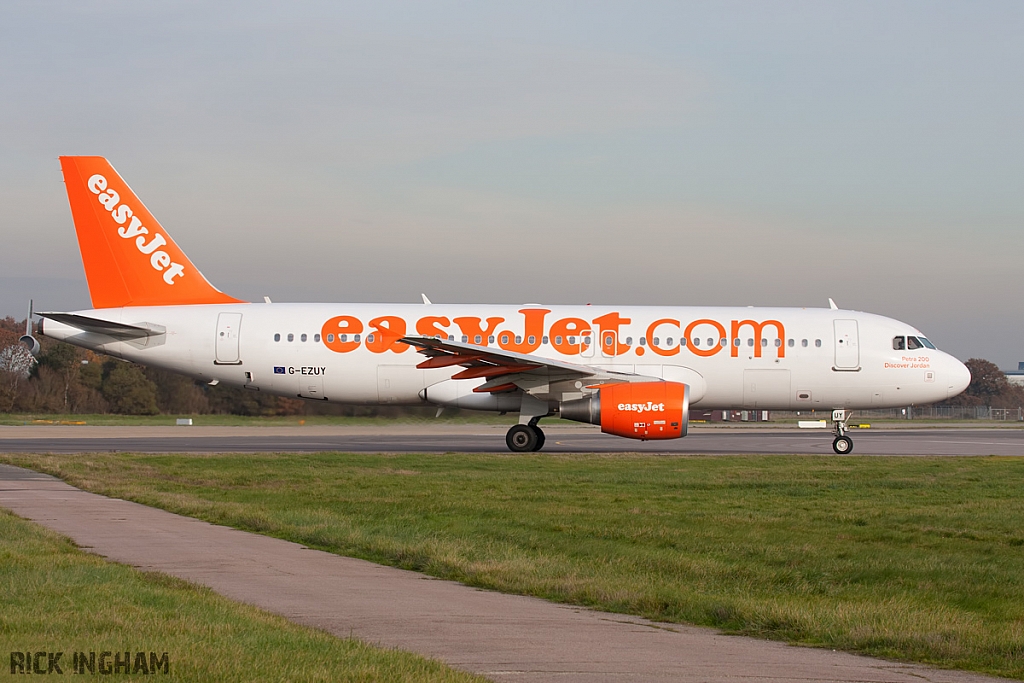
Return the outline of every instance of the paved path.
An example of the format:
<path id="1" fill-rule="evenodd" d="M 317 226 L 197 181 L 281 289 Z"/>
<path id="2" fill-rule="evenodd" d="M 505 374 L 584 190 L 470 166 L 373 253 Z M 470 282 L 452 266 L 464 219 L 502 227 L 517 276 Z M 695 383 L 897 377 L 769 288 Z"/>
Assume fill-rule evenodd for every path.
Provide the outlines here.
<path id="1" fill-rule="evenodd" d="M 290 451 L 309 452 L 332 450 L 354 452 L 507 452 L 504 440 L 505 427 L 489 425 L 425 425 L 270 427 L 151 427 L 35 426 L 0 426 L 0 451 L 65 453 L 97 451 L 172 452 Z M 832 435 L 827 430 L 767 429 L 696 427 L 682 440 L 642 442 L 601 434 L 597 428 L 556 425 L 547 429 L 547 443 L 543 452 L 625 452 L 717 454 L 751 453 L 772 454 L 832 454 Z M 854 454 L 884 455 L 1024 455 L 1024 429 L 953 429 L 947 428 L 905 429 L 853 430 Z"/>
<path id="2" fill-rule="evenodd" d="M 848 654 L 721 635 L 707 629 L 655 624 L 641 619 L 562 606 L 535 599 L 483 591 L 413 573 L 305 548 L 296 544 L 218 526 L 141 505 L 80 491 L 52 477 L 0 464 L 0 505 L 72 538 L 77 544 L 112 560 L 177 576 L 209 587 L 230 598 L 255 605 L 302 624 L 388 646 L 421 653 L 499 681 L 534 683 L 619 683 L 624 681 L 791 682 L 969 682 L 998 680 L 976 675 L 894 663 Z"/>

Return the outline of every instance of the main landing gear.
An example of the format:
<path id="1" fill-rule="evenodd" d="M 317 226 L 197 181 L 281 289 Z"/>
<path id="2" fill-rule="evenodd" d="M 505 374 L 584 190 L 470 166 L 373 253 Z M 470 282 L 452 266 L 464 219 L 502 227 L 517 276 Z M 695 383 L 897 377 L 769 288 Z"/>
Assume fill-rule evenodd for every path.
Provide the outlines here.
<path id="1" fill-rule="evenodd" d="M 514 452 L 526 452 L 539 451 L 545 444 L 545 435 L 538 425 L 540 418 L 553 414 L 548 403 L 524 392 L 520 409 L 520 422 L 509 429 L 506 436 L 506 443 L 509 449 Z"/>
<path id="2" fill-rule="evenodd" d="M 853 442 L 851 438 L 845 434 L 848 432 L 847 423 L 852 414 L 840 409 L 832 411 L 832 430 L 835 437 L 832 445 L 835 453 L 842 455 L 851 453 L 853 449 Z"/>
<path id="3" fill-rule="evenodd" d="M 526 452 L 539 451 L 543 446 L 545 442 L 545 436 L 543 431 L 537 426 L 534 421 L 529 424 L 517 424 L 511 427 L 507 433 L 506 438 L 506 443 L 509 449 L 514 452 Z"/>

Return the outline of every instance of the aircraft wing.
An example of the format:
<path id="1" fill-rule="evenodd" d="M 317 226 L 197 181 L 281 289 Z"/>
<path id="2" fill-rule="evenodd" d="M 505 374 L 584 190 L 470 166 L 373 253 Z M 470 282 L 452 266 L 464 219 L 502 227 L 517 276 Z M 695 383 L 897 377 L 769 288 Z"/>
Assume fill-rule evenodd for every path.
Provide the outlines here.
<path id="1" fill-rule="evenodd" d="M 87 332 L 105 335 L 122 341 L 135 340 L 166 334 L 166 329 L 162 326 L 145 323 L 132 325 L 104 320 L 76 314 L 53 312 L 36 313 L 45 319 L 53 320 Z"/>
<path id="2" fill-rule="evenodd" d="M 421 369 L 461 366 L 465 369 L 453 375 L 451 379 L 470 379 L 487 378 L 484 383 L 475 388 L 473 392 L 490 393 L 522 389 L 530 393 L 547 393 L 552 384 L 583 379 L 589 386 L 611 382 L 635 381 L 642 376 L 629 373 L 617 373 L 587 366 L 482 346 L 437 339 L 433 337 L 409 336 L 399 340 L 413 347 L 428 358 L 417 365 Z"/>

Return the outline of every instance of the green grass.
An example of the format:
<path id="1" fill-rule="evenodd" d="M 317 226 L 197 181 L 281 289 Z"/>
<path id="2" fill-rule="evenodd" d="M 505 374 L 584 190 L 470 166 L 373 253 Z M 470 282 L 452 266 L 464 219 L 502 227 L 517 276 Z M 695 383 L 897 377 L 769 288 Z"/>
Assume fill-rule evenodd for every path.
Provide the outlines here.
<path id="1" fill-rule="evenodd" d="M 382 455 L 327 453 L 205 456 L 105 454 L 1 456 L 4 460 L 53 473 L 82 487 L 346 555 L 357 556 L 479 586 L 670 621 L 709 625 L 731 632 L 1024 678 L 1024 458 L 710 457 L 495 455 Z"/>
<path id="2" fill-rule="evenodd" d="M 70 541 L 0 509 L 0 651 L 7 671 L 9 651 L 63 651 L 60 663 L 65 675 L 72 675 L 72 652 L 133 651 L 168 653 L 168 675 L 159 674 L 160 680 L 177 681 L 409 681 L 466 682 L 484 680 L 409 653 L 373 647 L 352 639 L 340 639 L 317 630 L 301 627 L 257 609 L 230 601 L 207 590 L 164 575 L 142 572 L 89 555 L 75 548 Z M 144 675 L 128 677 L 118 673 L 118 680 L 145 679 Z"/>

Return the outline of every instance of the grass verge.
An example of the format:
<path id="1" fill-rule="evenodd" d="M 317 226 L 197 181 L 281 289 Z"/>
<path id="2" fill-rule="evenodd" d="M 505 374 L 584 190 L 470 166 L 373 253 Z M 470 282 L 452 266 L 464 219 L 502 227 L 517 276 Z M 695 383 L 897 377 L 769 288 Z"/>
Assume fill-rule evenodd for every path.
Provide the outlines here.
<path id="1" fill-rule="evenodd" d="M 467 411 L 452 415 L 444 415 L 440 417 L 409 415 L 397 417 L 373 416 L 359 417 L 320 415 L 292 416 L 250 416 L 217 414 L 195 415 L 132 415 L 98 414 L 16 414 L 0 413 L 0 426 L 17 426 L 37 424 L 112 426 L 175 426 L 177 417 L 192 418 L 194 426 L 244 426 L 248 427 L 317 425 L 336 426 L 351 426 L 405 424 L 455 424 L 510 425 L 516 422 L 517 416 L 501 416 L 491 413 L 473 413 Z"/>
<path id="2" fill-rule="evenodd" d="M 397 455 L 323 453 L 310 455 L 5 455 L 2 460 L 56 474 L 77 486 L 338 553 L 360 557 L 474 585 L 665 620 L 713 626 L 732 632 L 1024 679 L 1024 458 L 740 457 Z"/>
<path id="3" fill-rule="evenodd" d="M 440 663 L 408 653 L 373 647 L 352 639 L 340 639 L 323 632 L 301 627 L 257 609 L 224 599 L 211 591 L 162 574 L 145 573 L 81 552 L 67 539 L 0 509 L 0 650 L 7 670 L 9 652 L 64 652 L 58 663 L 64 674 L 73 674 L 73 652 L 121 651 L 167 653 L 167 675 L 159 675 L 160 680 L 179 681 L 431 681 L 450 683 L 485 680 L 453 670 Z M 146 675 L 126 676 L 118 670 L 118 680 L 147 679 Z"/>

